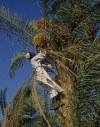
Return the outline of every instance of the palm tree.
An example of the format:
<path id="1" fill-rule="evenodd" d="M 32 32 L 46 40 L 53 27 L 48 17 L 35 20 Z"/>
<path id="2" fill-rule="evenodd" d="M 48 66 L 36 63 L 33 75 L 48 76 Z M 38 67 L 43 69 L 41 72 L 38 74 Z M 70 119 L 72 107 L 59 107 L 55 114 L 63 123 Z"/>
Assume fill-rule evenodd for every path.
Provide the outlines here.
<path id="1" fill-rule="evenodd" d="M 75 113 L 75 103 L 74 105 L 75 99 L 75 93 L 77 86 L 75 86 L 80 84 L 79 80 L 80 80 L 79 68 L 80 64 L 83 66 L 85 61 L 86 62 L 91 58 L 91 54 L 92 54 L 90 51 L 95 49 L 99 57 L 99 50 L 98 52 L 99 44 L 99 39 L 96 44 L 95 41 L 95 35 L 94 37 L 96 24 L 98 22 L 99 16 L 98 11 L 99 13 L 99 8 L 100 2 L 96 1 L 87 1 L 89 2 L 81 1 L 68 1 L 64 0 L 64 1 L 57 0 L 52 2 L 50 6 L 51 10 L 48 14 L 48 17 L 52 17 L 52 30 L 50 30 L 50 44 L 46 48 L 48 52 L 49 58 L 50 56 L 53 60 L 55 62 L 58 74 L 57 79 L 58 83 L 64 88 L 65 92 L 65 97 L 61 100 L 65 105 L 60 108 L 59 113 L 59 117 L 61 121 L 63 127 L 73 127 L 77 126 L 74 113 Z M 45 0 L 41 0 L 43 8 L 45 3 Z M 89 76 L 85 77 L 84 77 L 83 81 L 85 80 L 89 80 Z M 96 75 L 97 75 L 97 71 L 92 70 L 95 74 Z M 91 60 L 94 60 L 96 56 L 96 53 L 94 58 L 93 56 Z M 93 84 L 94 80 L 90 79 L 91 80 L 91 84 Z M 98 48 L 96 48 L 93 45 L 94 42 L 95 44 Z M 86 122 L 86 120 L 89 122 L 86 117 L 86 119 L 82 120 Z M 48 34 L 48 30 L 44 32 Z M 96 70 L 100 68 L 97 66 Z M 48 0 L 46 1 L 47 3 L 50 1 Z M 62 31 L 60 31 L 60 28 L 62 28 Z M 48 49 L 52 49 L 49 52 Z M 93 86 L 91 90 L 94 90 Z M 80 71 L 82 71 L 81 69 L 80 67 Z M 80 110 L 82 110 L 82 106 Z M 56 23 L 56 25 L 54 24 L 53 23 Z M 86 91 L 89 92 L 90 94 L 90 91 Z M 92 117 L 91 120 L 89 121 L 92 121 Z M 91 65 L 94 66 L 94 65 L 95 64 Z M 83 87 L 80 88 L 83 89 Z M 50 4 L 46 4 L 49 5 L 50 5 Z M 85 74 L 87 73 L 86 71 Z M 79 84 L 76 83 L 78 82 Z"/>
<path id="2" fill-rule="evenodd" d="M 30 81 L 26 81 L 28 82 L 23 85 L 22 86 L 18 91 L 14 98 L 13 98 L 12 102 L 10 102 L 7 106 L 4 119 L 3 123 L 3 127 L 37 127 L 41 126 L 42 127 L 46 127 L 47 125 L 42 116 L 35 110 L 34 106 L 35 104 L 33 106 L 32 99 L 31 91 L 32 87 L 31 89 L 32 86 Z M 49 113 L 49 116 L 47 116 L 49 120 L 53 126 L 58 127 L 57 122 L 53 119 L 55 119 L 55 115 L 51 113 Z M 42 96 L 41 99 L 42 100 L 43 100 Z M 44 110 L 44 105 L 43 108 Z M 41 103 L 43 103 L 42 101 Z"/>
<path id="3" fill-rule="evenodd" d="M 60 0 L 51 1 L 47 0 L 41 0 L 40 4 L 42 8 L 43 12 L 43 15 L 46 19 L 51 20 L 49 24 L 50 24 L 50 27 L 44 29 L 43 27 L 38 29 L 34 26 L 34 22 L 30 23 L 25 27 L 21 27 L 24 29 L 23 32 L 17 31 L 20 29 L 13 29 L 17 25 L 13 24 L 13 25 L 12 30 L 16 31 L 25 37 L 23 37 L 25 43 L 28 38 L 27 43 L 30 44 L 32 39 L 33 35 L 37 35 L 39 33 L 45 33 L 46 38 L 49 40 L 45 48 L 48 54 L 48 57 L 52 59 L 55 63 L 58 74 L 57 73 L 56 81 L 64 88 L 65 92 L 65 94 L 61 100 L 61 104 L 65 104 L 59 109 L 58 115 L 62 127 L 74 127 L 79 125 L 77 125 L 76 114 L 80 125 L 81 121 L 82 123 L 87 122 L 86 126 L 90 127 L 93 122 L 93 117 L 90 118 L 92 119 L 86 119 L 89 117 L 83 117 L 87 115 L 82 114 L 83 119 L 81 120 L 80 117 L 82 112 L 85 108 L 87 109 L 86 103 L 90 104 L 89 99 L 87 102 L 85 96 L 80 100 L 79 97 L 80 94 L 84 95 L 84 90 L 85 90 L 83 85 L 86 85 L 87 83 L 86 81 L 93 81 L 88 83 L 89 84 L 93 84 L 95 87 L 99 82 L 99 80 L 96 80 L 98 76 L 97 75 L 98 70 L 100 66 L 97 59 L 96 62 L 97 68 L 95 68 L 95 71 L 91 72 L 90 71 L 94 65 L 95 57 L 97 57 L 98 59 L 99 55 L 98 49 L 100 49 L 100 47 L 99 40 L 97 38 L 95 42 L 96 25 L 99 19 L 99 8 L 100 2 L 98 1 L 94 1 L 90 0 L 86 2 L 84 0 L 80 2 L 79 0 L 74 1 L 74 0 L 69 1 L 65 0 L 62 1 Z M 10 72 L 11 74 L 15 73 L 16 67 L 18 67 L 23 64 L 21 64 L 22 59 L 17 58 L 19 59 L 15 59 L 12 63 L 12 64 L 11 68 L 15 68 L 15 70 L 11 71 Z M 4 25 L 4 26 L 8 26 L 8 19 L 7 19 L 2 18 L 6 21 Z M 88 71 L 89 75 L 85 76 L 83 76 L 87 74 L 86 68 L 87 68 L 90 67 Z M 98 90 L 93 87 L 92 86 L 91 91 L 96 91 Z M 93 75 L 96 75 L 95 79 L 92 80 Z M 98 100 L 97 98 L 95 104 L 98 105 Z M 89 89 L 87 89 L 87 93 L 91 93 Z M 80 108 L 79 113 L 76 107 Z M 12 23 L 9 19 L 9 21 L 11 27 Z M 28 37 L 26 33 L 26 29 L 28 31 Z M 95 48 L 95 52 L 91 53 L 93 52 Z M 15 61 L 17 61 L 17 65 L 16 63 Z M 20 58 L 23 57 L 22 55 Z M 3 17 L 5 17 L 4 14 Z M 95 56 L 94 58 L 93 55 Z M 93 107 L 92 110 L 93 112 Z M 83 127 L 85 126 L 84 124 Z"/>

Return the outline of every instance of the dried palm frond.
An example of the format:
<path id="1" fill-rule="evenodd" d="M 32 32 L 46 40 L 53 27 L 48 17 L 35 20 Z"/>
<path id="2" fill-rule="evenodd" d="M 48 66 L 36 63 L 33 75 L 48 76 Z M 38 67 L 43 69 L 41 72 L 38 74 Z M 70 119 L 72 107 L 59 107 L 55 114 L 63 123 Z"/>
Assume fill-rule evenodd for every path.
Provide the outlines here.
<path id="1" fill-rule="evenodd" d="M 11 127 L 12 126 L 13 112 L 13 105 L 12 104 L 8 104 L 6 108 L 5 113 L 3 120 L 2 127 Z"/>

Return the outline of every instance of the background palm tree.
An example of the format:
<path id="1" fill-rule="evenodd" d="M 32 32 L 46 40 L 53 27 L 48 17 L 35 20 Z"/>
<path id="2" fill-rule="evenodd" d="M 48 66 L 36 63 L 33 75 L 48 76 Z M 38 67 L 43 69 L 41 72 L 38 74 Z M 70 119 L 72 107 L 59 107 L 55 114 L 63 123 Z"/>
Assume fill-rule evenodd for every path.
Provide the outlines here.
<path id="1" fill-rule="evenodd" d="M 32 99 L 32 91 L 31 93 L 32 86 L 30 81 L 29 81 L 23 85 L 22 86 L 18 91 L 17 93 L 10 104 L 9 103 L 6 109 L 6 112 L 3 123 L 3 127 L 12 127 L 10 126 L 15 127 L 47 127 L 47 124 L 41 115 L 35 110 L 34 106 L 35 104 L 33 106 Z M 48 116 L 47 117 L 53 126 L 58 127 L 57 123 L 55 119 L 56 119 L 56 114 L 52 113 L 51 112 L 50 114 L 48 110 Z M 43 103 L 44 101 L 42 95 L 41 97 L 41 101 L 43 110 L 45 109 L 44 107 L 44 103 Z"/>

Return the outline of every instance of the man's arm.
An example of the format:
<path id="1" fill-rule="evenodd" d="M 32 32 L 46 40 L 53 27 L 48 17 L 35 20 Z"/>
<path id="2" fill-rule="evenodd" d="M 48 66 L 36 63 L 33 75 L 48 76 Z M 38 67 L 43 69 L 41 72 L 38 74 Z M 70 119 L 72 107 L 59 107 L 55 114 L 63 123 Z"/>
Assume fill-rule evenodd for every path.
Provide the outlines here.
<path id="1" fill-rule="evenodd" d="M 47 64 L 46 66 L 46 64 L 42 64 L 42 68 L 43 67 L 47 69 L 52 69 L 52 68 L 51 64 Z"/>
<path id="2" fill-rule="evenodd" d="M 33 58 L 35 61 L 40 61 L 40 62 L 45 59 L 46 55 L 46 51 L 44 50 L 41 51 L 40 49 L 40 52 L 36 54 Z"/>

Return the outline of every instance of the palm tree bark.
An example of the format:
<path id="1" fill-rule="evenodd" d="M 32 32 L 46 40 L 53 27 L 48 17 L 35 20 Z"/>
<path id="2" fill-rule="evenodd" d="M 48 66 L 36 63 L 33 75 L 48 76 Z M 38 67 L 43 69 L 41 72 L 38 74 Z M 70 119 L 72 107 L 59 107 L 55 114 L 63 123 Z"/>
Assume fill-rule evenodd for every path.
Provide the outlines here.
<path id="1" fill-rule="evenodd" d="M 67 59 L 63 53 L 54 51 L 50 49 L 51 50 L 47 50 L 48 54 L 48 55 L 55 63 L 55 64 L 57 71 L 57 75 L 55 79 L 56 81 L 59 85 L 60 86 L 64 89 L 64 93 L 60 100 L 61 106 L 58 111 L 58 118 L 60 122 L 61 127 L 77 127 L 76 113 L 75 109 L 76 111 L 75 94 L 75 89 L 76 79 L 76 75 L 70 70 L 68 66 L 70 65 L 68 64 L 67 66 L 66 61 L 66 60 L 70 60 L 68 59 Z M 73 69 L 71 69 L 75 71 L 75 68 L 73 64 Z M 62 59 L 61 59 L 59 59 L 60 54 Z M 64 61 L 62 60 L 64 57 L 65 59 Z"/>
<path id="2" fill-rule="evenodd" d="M 63 86 L 61 87 L 65 90 L 64 95 L 61 100 L 61 102 L 60 102 L 62 106 L 59 108 L 59 112 L 58 116 L 59 116 L 60 123 L 62 126 L 63 127 L 74 127 L 76 126 L 75 123 L 76 125 L 75 120 L 76 122 L 75 117 L 75 108 L 74 110 L 75 106 L 74 103 L 75 97 L 74 99 L 75 95 L 74 97 L 75 91 L 74 87 L 75 85 L 75 80 L 74 76 L 70 74 L 70 72 L 63 70 L 62 67 L 59 66 L 59 64 L 56 64 L 58 75 L 57 74 L 57 79 L 56 79 L 60 86 Z"/>

